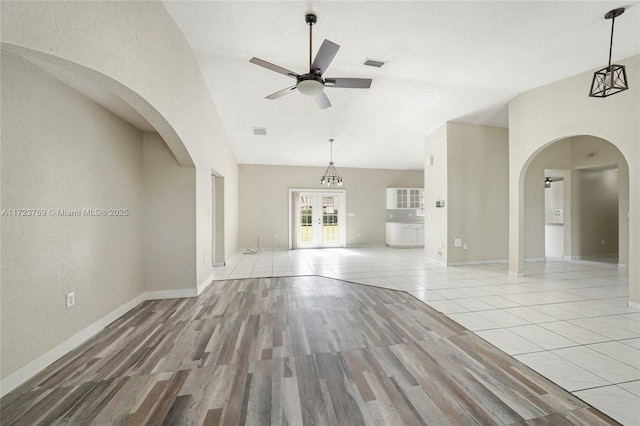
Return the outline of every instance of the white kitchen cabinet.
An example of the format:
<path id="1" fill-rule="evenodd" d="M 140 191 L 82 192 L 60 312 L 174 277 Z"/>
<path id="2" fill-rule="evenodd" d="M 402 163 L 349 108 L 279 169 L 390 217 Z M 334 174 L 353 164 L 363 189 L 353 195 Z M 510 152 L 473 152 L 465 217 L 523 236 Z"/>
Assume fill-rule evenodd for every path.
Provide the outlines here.
<path id="1" fill-rule="evenodd" d="M 563 224 L 564 222 L 564 213 L 562 208 L 555 208 L 557 209 L 550 210 L 545 212 L 545 224 Z"/>
<path id="2" fill-rule="evenodd" d="M 386 209 L 423 209 L 424 190 L 421 188 L 387 188 L 386 193 Z"/>
<path id="3" fill-rule="evenodd" d="M 417 247 L 424 246 L 424 223 L 387 222 L 386 225 L 386 244 L 390 247 Z"/>

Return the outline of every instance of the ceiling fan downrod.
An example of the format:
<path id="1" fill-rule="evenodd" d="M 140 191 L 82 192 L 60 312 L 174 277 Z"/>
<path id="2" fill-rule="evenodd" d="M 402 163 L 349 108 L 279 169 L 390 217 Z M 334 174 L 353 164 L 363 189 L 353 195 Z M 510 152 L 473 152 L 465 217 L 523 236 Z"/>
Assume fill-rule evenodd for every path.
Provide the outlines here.
<path id="1" fill-rule="evenodd" d="M 305 21 L 309 26 L 309 68 L 311 68 L 312 64 L 312 29 L 313 25 L 317 22 L 317 16 L 314 14 L 307 14 L 305 17 Z"/>

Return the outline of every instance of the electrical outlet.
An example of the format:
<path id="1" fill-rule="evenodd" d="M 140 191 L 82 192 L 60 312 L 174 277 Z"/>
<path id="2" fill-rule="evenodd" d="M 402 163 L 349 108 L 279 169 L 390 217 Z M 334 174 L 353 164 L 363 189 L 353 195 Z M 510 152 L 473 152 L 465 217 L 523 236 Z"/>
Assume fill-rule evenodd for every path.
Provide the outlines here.
<path id="1" fill-rule="evenodd" d="M 603 237 L 600 242 L 602 246 L 603 245 L 605 244 L 605 240 Z"/>
<path id="2" fill-rule="evenodd" d="M 69 308 L 74 306 L 75 302 L 75 296 L 74 292 L 72 292 L 66 294 L 66 308 Z"/>
<path id="3" fill-rule="evenodd" d="M 466 250 L 468 249 L 468 247 L 467 243 L 463 243 L 463 249 Z"/>

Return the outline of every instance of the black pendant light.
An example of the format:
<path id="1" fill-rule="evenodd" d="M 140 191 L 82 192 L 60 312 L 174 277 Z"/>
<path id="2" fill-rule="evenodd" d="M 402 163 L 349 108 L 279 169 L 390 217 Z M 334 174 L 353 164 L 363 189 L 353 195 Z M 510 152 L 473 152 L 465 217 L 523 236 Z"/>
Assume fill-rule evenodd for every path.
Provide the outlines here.
<path id="1" fill-rule="evenodd" d="M 332 147 L 333 139 L 330 139 L 331 148 L 331 152 L 330 163 L 321 179 L 321 185 L 332 186 L 330 185 L 342 186 L 342 179 L 339 174 L 333 163 L 332 158 Z"/>
<path id="2" fill-rule="evenodd" d="M 611 64 L 613 37 L 615 18 L 623 14 L 626 8 L 618 8 L 608 12 L 605 16 L 605 19 L 612 19 L 611 34 L 609 56 L 609 61 L 608 66 L 595 72 L 594 75 L 589 96 L 603 98 L 628 89 L 626 73 L 624 65 Z"/>

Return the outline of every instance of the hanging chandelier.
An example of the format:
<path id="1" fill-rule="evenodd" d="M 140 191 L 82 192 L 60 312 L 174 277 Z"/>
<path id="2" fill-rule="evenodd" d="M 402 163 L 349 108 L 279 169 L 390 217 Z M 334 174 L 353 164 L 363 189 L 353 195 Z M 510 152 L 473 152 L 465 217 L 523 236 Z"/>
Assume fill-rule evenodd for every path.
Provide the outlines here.
<path id="1" fill-rule="evenodd" d="M 595 72 L 593 78 L 589 97 L 598 97 L 603 98 L 628 89 L 626 73 L 624 65 L 611 64 L 613 37 L 615 18 L 623 14 L 626 8 L 618 8 L 610 11 L 605 15 L 605 19 L 611 19 L 612 23 L 608 66 Z"/>
<path id="2" fill-rule="evenodd" d="M 326 170 L 320 181 L 322 185 L 331 186 L 331 185 L 342 186 L 342 179 L 339 174 L 333 163 L 332 158 L 332 147 L 333 139 L 329 139 L 331 148 L 331 153 L 329 165 Z"/>

